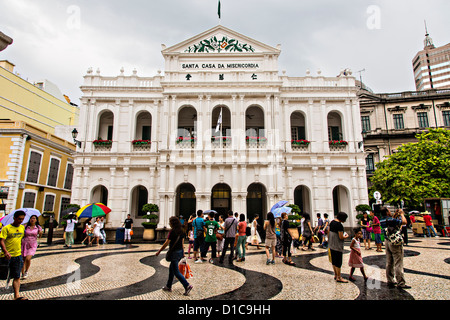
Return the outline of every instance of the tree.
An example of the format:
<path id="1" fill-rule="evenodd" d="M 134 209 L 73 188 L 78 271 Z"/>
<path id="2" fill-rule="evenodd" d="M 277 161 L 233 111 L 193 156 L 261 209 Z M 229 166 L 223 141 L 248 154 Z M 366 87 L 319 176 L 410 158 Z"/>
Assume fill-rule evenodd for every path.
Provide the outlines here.
<path id="1" fill-rule="evenodd" d="M 376 165 L 376 170 L 371 180 L 373 184 L 369 191 L 370 195 L 377 190 L 381 193 L 384 201 L 393 204 L 399 204 L 402 199 L 406 206 L 415 207 L 423 205 L 423 198 L 431 198 L 450 197 L 450 131 L 443 129 L 432 129 L 417 135 L 418 143 L 403 144 L 398 151 Z"/>

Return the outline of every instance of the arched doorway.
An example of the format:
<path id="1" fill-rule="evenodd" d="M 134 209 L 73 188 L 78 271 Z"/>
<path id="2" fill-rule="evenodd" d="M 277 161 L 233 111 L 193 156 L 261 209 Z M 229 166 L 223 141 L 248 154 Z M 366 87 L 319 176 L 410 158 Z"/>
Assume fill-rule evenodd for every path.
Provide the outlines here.
<path id="1" fill-rule="evenodd" d="M 211 203 L 211 209 L 216 211 L 220 215 L 224 215 L 226 219 L 229 210 L 232 210 L 231 192 L 232 192 L 231 188 L 226 184 L 217 184 L 212 188 Z"/>
<path id="2" fill-rule="evenodd" d="M 106 207 L 108 204 L 108 190 L 105 186 L 101 185 L 100 185 L 93 188 L 91 194 L 91 203 L 101 203 L 105 205 Z"/>
<path id="3" fill-rule="evenodd" d="M 132 191 L 131 192 L 130 213 L 132 217 L 137 218 L 141 217 L 147 213 L 143 211 L 142 210 L 143 206 L 148 203 L 148 192 L 147 188 L 141 185 L 137 185 L 139 186 L 134 187 Z"/>
<path id="4" fill-rule="evenodd" d="M 265 186 L 260 183 L 252 183 L 247 189 L 247 217 L 250 222 L 252 222 L 255 216 L 259 215 L 260 219 L 258 220 L 260 225 L 264 219 L 266 219 L 267 206 L 266 195 L 266 190 Z"/>
<path id="5" fill-rule="evenodd" d="M 349 193 L 346 187 L 341 185 L 337 185 L 333 190 L 333 212 L 335 216 L 340 212 L 345 212 L 350 217 L 351 212 L 350 205 Z"/>
<path id="6" fill-rule="evenodd" d="M 178 217 L 182 216 L 187 220 L 192 214 L 196 213 L 196 201 L 195 188 L 192 184 L 188 183 L 183 184 L 179 185 L 176 191 L 176 214 Z"/>
<path id="7" fill-rule="evenodd" d="M 302 185 L 295 187 L 294 194 L 294 203 L 300 208 L 300 212 L 303 213 L 308 213 L 312 215 L 311 209 L 310 194 L 309 188 L 303 185 Z"/>

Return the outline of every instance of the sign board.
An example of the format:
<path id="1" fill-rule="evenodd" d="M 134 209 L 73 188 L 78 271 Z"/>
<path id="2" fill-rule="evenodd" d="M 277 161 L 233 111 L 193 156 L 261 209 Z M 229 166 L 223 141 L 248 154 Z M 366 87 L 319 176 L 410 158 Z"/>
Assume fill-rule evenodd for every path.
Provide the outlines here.
<path id="1" fill-rule="evenodd" d="M 8 197 L 9 191 L 9 187 L 4 186 L 0 186 L 0 199 L 7 199 Z"/>
<path id="2" fill-rule="evenodd" d="M 381 193 L 377 191 L 374 192 L 374 197 L 376 200 L 380 200 L 381 198 Z"/>

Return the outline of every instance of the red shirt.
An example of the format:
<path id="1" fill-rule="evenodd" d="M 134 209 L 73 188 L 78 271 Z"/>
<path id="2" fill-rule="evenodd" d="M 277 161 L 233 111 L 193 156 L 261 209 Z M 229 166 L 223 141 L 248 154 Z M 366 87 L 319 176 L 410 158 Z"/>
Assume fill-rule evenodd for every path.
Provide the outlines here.
<path id="1" fill-rule="evenodd" d="M 238 228 L 238 235 L 240 236 L 244 236 L 246 235 L 246 231 L 247 223 L 245 221 L 241 221 L 240 223 L 239 221 Z"/>
<path id="2" fill-rule="evenodd" d="M 430 215 L 426 215 L 423 217 L 425 222 L 426 226 L 431 226 L 433 225 L 431 216 Z"/>

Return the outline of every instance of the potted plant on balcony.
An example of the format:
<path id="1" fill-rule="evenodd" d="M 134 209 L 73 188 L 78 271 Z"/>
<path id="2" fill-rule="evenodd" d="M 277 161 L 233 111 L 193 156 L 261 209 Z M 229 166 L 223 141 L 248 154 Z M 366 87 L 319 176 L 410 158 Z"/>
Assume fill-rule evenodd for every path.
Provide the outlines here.
<path id="1" fill-rule="evenodd" d="M 291 139 L 291 144 L 295 146 L 308 146 L 310 143 L 310 141 L 302 139 L 298 140 L 293 139 L 292 141 Z"/>
<path id="2" fill-rule="evenodd" d="M 145 204 L 142 209 L 145 212 L 147 212 L 147 214 L 143 216 L 143 219 L 146 219 L 146 222 L 142 222 L 142 225 L 144 228 L 143 240 L 154 240 L 156 237 L 155 229 L 156 229 L 159 216 L 154 213 L 159 212 L 159 208 L 158 205 L 149 203 L 150 204 Z"/>
<path id="3" fill-rule="evenodd" d="M 132 143 L 133 145 L 138 146 L 143 145 L 147 145 L 151 144 L 151 140 L 133 140 Z"/>
<path id="4" fill-rule="evenodd" d="M 96 146 L 111 146 L 112 144 L 112 140 L 103 140 L 103 139 L 99 137 L 98 139 L 93 141 L 93 144 Z"/>
<path id="5" fill-rule="evenodd" d="M 333 141 L 329 141 L 329 145 L 332 146 L 347 146 L 348 144 L 348 142 L 343 140 L 331 140 Z"/>

